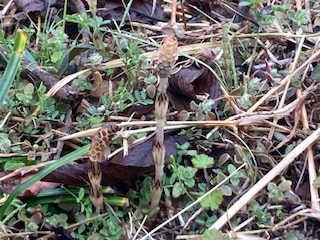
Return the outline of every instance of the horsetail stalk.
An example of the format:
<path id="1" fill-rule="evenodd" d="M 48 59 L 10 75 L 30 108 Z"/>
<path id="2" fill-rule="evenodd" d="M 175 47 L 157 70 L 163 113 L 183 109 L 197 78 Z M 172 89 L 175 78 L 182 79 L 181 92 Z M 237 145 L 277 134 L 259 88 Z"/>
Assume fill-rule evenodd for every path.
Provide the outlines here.
<path id="1" fill-rule="evenodd" d="M 156 139 L 153 145 L 152 149 L 155 166 L 155 177 L 152 186 L 152 198 L 150 208 L 150 213 L 154 212 L 158 207 L 161 197 L 163 189 L 162 184 L 162 180 L 164 164 L 165 153 L 164 138 L 164 130 L 166 119 L 166 115 L 168 108 L 168 103 L 169 103 L 166 91 L 167 91 L 168 79 L 171 74 L 172 68 L 177 58 L 178 42 L 175 36 L 168 36 L 163 39 L 162 45 L 158 52 L 159 58 L 157 69 L 157 73 L 159 78 L 159 82 L 155 104 L 156 135 Z"/>
<path id="2" fill-rule="evenodd" d="M 110 153 L 110 149 L 109 145 L 111 141 L 113 136 L 118 130 L 118 126 L 114 123 L 108 123 L 95 133 L 92 139 L 89 152 L 90 166 L 88 172 L 88 177 L 90 182 L 90 186 L 89 190 L 91 202 L 92 202 L 98 212 L 104 212 L 104 202 L 103 195 L 101 190 L 101 186 L 102 172 L 100 166 L 101 161 L 107 160 L 108 156 Z"/>

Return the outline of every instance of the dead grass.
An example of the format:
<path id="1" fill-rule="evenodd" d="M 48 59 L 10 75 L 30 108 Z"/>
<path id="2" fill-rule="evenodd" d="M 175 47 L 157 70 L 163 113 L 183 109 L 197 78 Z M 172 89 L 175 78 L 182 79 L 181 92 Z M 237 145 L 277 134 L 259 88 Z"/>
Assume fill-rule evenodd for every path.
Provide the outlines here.
<path id="1" fill-rule="evenodd" d="M 315 1 L 297 1 L 290 1 L 293 12 L 305 11 L 309 21 L 296 28 L 298 17 L 291 19 L 275 18 L 270 25 L 264 25 L 255 13 L 262 14 L 274 5 L 283 6 L 281 1 L 254 4 L 240 12 L 236 2 L 214 1 L 187 1 L 173 5 L 177 1 L 161 1 L 167 21 L 148 22 L 140 15 L 134 17 L 140 6 L 132 5 L 132 17 L 121 30 L 116 23 L 104 33 L 104 43 L 95 38 L 97 47 L 104 45 L 108 52 L 101 64 L 80 64 L 74 73 L 66 74 L 44 93 L 49 97 L 59 99 L 65 87 L 74 87 L 74 81 L 80 78 L 91 81 L 91 72 L 98 71 L 103 74 L 103 84 L 107 84 L 108 96 L 114 96 L 122 81 L 129 84 L 131 71 L 128 67 L 128 60 L 118 52 L 119 40 L 136 41 L 145 52 L 138 55 L 139 59 L 147 58 L 149 65 L 147 69 L 134 68 L 135 78 L 152 73 L 158 60 L 157 49 L 165 35 L 176 34 L 179 40 L 178 52 L 180 56 L 175 65 L 171 77 L 177 77 L 180 71 L 193 68 L 208 69 L 207 77 L 219 82 L 221 94 L 213 99 L 217 104 L 209 110 L 215 117 L 204 111 L 204 119 L 197 119 L 197 111 L 189 106 L 182 110 L 175 106 L 181 102 L 171 99 L 164 132 L 174 135 L 182 130 L 192 130 L 194 135 L 189 140 L 192 150 L 207 154 L 215 158 L 215 166 L 209 169 L 208 177 L 199 171 L 195 177 L 196 183 L 206 183 L 207 191 L 189 198 L 186 194 L 176 199 L 163 197 L 159 218 L 150 223 L 141 214 L 141 205 L 125 210 L 128 215 L 118 220 L 123 224 L 124 236 L 130 239 L 164 239 L 173 236 L 177 239 L 209 239 L 212 229 L 221 230 L 233 239 L 287 239 L 286 231 L 294 233 L 297 239 L 316 239 L 319 234 L 317 228 L 320 206 L 317 182 L 319 172 L 318 159 L 320 130 L 318 113 L 320 48 L 319 16 L 320 8 Z M 9 133 L 12 128 L 21 141 L 13 144 L 24 146 L 26 139 L 31 144 L 48 144 L 46 148 L 34 151 L 51 152 L 50 141 L 61 142 L 62 148 L 69 152 L 89 142 L 88 138 L 101 128 L 97 123 L 82 127 L 78 117 L 85 119 L 86 107 L 96 107 L 98 112 L 109 110 L 114 114 L 98 116 L 105 121 L 116 122 L 118 127 L 122 129 L 118 134 L 124 141 L 111 153 L 110 158 L 122 151 L 130 155 L 130 136 L 156 131 L 153 108 L 146 111 L 142 104 L 117 112 L 121 100 L 112 102 L 113 109 L 106 109 L 99 99 L 94 99 L 88 91 L 75 90 L 76 100 L 71 103 L 72 113 L 68 122 L 40 120 L 41 106 L 27 106 L 30 111 L 27 115 L 7 109 L 0 110 L 1 124 L 4 133 Z M 226 196 L 218 209 L 210 210 L 199 206 L 202 200 L 216 190 L 221 190 L 223 186 L 231 186 L 232 196 Z M 200 84 L 188 81 L 193 77 L 191 72 L 188 78 L 180 78 L 181 88 L 172 95 L 183 94 L 199 104 L 204 92 L 196 92 Z M 24 22 L 15 22 L 9 18 L 19 12 L 10 1 L 3 9 L 5 35 L 10 35 L 15 27 L 23 27 Z M 269 183 L 278 185 L 288 180 L 292 182 L 282 201 L 274 201 L 270 196 Z M 261 211 L 267 210 L 272 216 L 268 224 L 259 222 L 259 216 L 249 210 L 254 199 L 259 203 Z M 217 219 L 207 229 L 206 233 L 199 232 L 199 226 L 195 220 L 202 213 L 208 216 L 216 215 Z M 15 176 L 21 177 L 30 171 L 28 167 L 2 173 L 0 181 L 4 182 Z M 238 169 L 217 183 L 217 169 L 223 171 L 228 163 L 234 164 Z M 32 121 L 40 126 L 38 133 L 28 135 L 20 130 L 22 126 L 32 125 Z M 25 153 L 0 151 L 0 157 L 10 159 L 14 156 L 25 157 L 30 149 L 26 147 Z M 235 187 L 228 181 L 241 170 L 248 175 Z M 39 45 L 39 34 L 30 40 L 29 50 Z M 126 85 L 144 93 L 148 84 L 140 83 L 136 86 Z M 189 156 L 185 155 L 181 165 L 192 166 Z M 151 135 L 145 138 L 134 139 L 133 144 L 143 144 Z M 238 13 L 243 17 L 239 22 L 233 24 L 234 15 Z M 67 230 L 75 231 L 80 225 L 70 224 Z M 183 111 L 187 112 L 187 119 L 180 119 L 178 114 Z M 151 9 L 152 2 L 136 1 Z M 32 169 L 39 169 L 48 163 L 37 163 Z M 164 173 L 171 174 L 172 168 L 169 163 Z M 213 98 L 209 86 L 206 93 L 208 99 Z M 9 234 L 7 230 L 5 237 L 18 237 L 17 233 Z M 188 190 L 200 193 L 196 186 Z M 221 156 L 232 156 L 223 162 Z M 45 127 L 50 125 L 51 130 L 45 133 Z M 52 232 L 43 239 L 53 238 Z M 86 220 L 93 222 L 98 216 Z M 46 70 L 50 66 L 39 66 Z M 121 188 L 118 194 L 125 194 Z M 40 26 L 44 23 L 38 18 Z M 183 29 L 185 34 L 179 37 Z M 70 129 L 63 129 L 63 124 Z M 189 87 L 194 87 L 194 93 Z M 48 158 L 53 159 L 53 154 Z"/>

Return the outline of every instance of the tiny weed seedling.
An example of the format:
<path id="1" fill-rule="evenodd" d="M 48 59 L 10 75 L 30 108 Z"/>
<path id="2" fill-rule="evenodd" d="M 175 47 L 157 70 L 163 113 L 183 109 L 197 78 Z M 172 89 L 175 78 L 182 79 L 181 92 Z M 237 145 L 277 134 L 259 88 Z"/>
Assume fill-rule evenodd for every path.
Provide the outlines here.
<path id="1" fill-rule="evenodd" d="M 181 145 L 177 144 L 178 149 L 178 154 L 176 158 L 170 155 L 170 168 L 172 172 L 171 176 L 169 177 L 166 176 L 164 179 L 164 191 L 168 197 L 172 194 L 173 198 L 177 198 L 187 193 L 192 200 L 194 198 L 188 193 L 188 189 L 192 189 L 195 185 L 195 175 L 199 169 L 203 169 L 206 174 L 206 169 L 212 167 L 214 162 L 213 158 L 204 154 L 199 154 L 194 150 L 189 150 L 190 145 L 189 141 Z M 181 166 L 184 157 L 189 157 L 192 156 L 192 160 L 193 166 Z M 172 191 L 170 195 L 169 188 L 172 187 Z"/>
<path id="2" fill-rule="evenodd" d="M 190 106 L 191 110 L 195 112 L 195 120 L 202 121 L 207 119 L 212 110 L 212 106 L 214 103 L 215 102 L 211 99 L 207 99 L 209 100 L 203 100 L 205 101 L 201 102 L 198 104 L 194 101 L 192 101 L 190 102 Z"/>
<path id="3" fill-rule="evenodd" d="M 249 0 L 247 1 L 242 1 L 238 4 L 241 6 L 250 6 L 250 11 L 252 15 L 255 19 L 259 20 L 262 24 L 267 25 L 272 25 L 276 21 L 284 27 L 289 26 L 293 29 L 297 30 L 301 28 L 306 31 L 307 24 L 309 23 L 308 15 L 307 11 L 303 9 L 301 10 L 296 10 L 292 4 L 288 3 L 278 4 L 274 4 L 269 7 L 271 8 L 264 8 L 258 11 L 257 4 L 263 4 L 267 1 L 263 0 Z"/>
<path id="4" fill-rule="evenodd" d="M 174 159 L 171 155 L 170 160 L 172 171 L 172 175 L 171 175 L 169 183 L 174 185 L 173 186 L 172 191 L 172 197 L 177 198 L 186 193 L 187 193 L 187 188 L 192 188 L 195 184 L 194 176 L 197 171 L 198 170 L 190 166 L 185 167 L 176 163 L 175 159 Z M 177 178 L 178 182 L 175 182 Z"/>
<path id="5" fill-rule="evenodd" d="M 201 212 L 199 216 L 195 219 L 195 221 L 198 226 L 199 233 L 200 232 L 204 232 L 217 220 L 217 216 L 215 215 L 210 216 L 203 211 L 204 212 Z"/>
<path id="6" fill-rule="evenodd" d="M 259 203 L 255 200 L 253 200 L 250 204 L 249 208 L 249 212 L 251 215 L 252 216 L 256 217 L 258 225 L 259 224 L 267 225 L 271 223 L 270 222 L 272 216 L 270 212 L 265 208 L 265 209 L 262 208 Z"/>
<path id="7" fill-rule="evenodd" d="M 44 66 L 51 66 L 52 64 L 56 64 L 62 56 L 63 54 L 66 50 L 67 49 L 68 35 L 63 32 L 60 26 L 55 27 L 57 28 L 51 29 L 49 31 L 40 33 L 39 37 L 41 46 L 40 51 L 35 54 L 35 58 L 41 60 L 41 65 Z M 50 55 L 50 58 L 46 57 Z"/>
<path id="8" fill-rule="evenodd" d="M 237 186 L 239 185 L 240 181 L 241 178 L 245 178 L 246 177 L 244 173 L 242 172 L 244 171 L 237 171 L 236 173 L 236 168 L 233 164 L 229 164 L 228 167 L 228 173 L 230 174 L 234 173 L 231 179 L 230 180 L 231 184 L 236 187 Z"/>
<path id="9" fill-rule="evenodd" d="M 51 226 L 58 227 L 66 227 L 68 225 L 67 222 L 68 218 L 67 214 L 63 213 L 59 213 L 61 214 L 55 214 L 49 217 L 45 217 L 43 221 Z"/>
<path id="10" fill-rule="evenodd" d="M 272 182 L 269 183 L 267 187 L 268 191 L 268 196 L 271 200 L 271 201 L 276 203 L 279 202 L 283 202 L 281 201 L 285 200 L 285 195 L 287 191 L 291 188 L 292 182 L 288 180 L 284 180 L 286 181 L 283 181 L 278 185 Z"/>

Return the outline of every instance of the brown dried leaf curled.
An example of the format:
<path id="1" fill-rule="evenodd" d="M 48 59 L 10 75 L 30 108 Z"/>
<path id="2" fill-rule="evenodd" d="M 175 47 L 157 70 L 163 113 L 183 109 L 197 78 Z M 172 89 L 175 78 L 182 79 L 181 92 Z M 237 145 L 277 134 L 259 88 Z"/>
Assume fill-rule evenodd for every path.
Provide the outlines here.
<path id="1" fill-rule="evenodd" d="M 216 99 L 221 95 L 221 91 L 219 83 L 213 74 L 209 69 L 205 68 L 200 68 L 193 66 L 188 67 L 190 68 L 185 68 L 170 77 L 169 80 L 170 87 L 169 88 L 168 95 L 170 102 L 173 106 L 175 110 L 180 111 L 184 110 L 189 109 L 189 104 L 191 100 L 196 100 L 200 101 L 205 98 L 212 99 Z M 212 106 L 215 107 L 218 102 L 217 102 Z"/>

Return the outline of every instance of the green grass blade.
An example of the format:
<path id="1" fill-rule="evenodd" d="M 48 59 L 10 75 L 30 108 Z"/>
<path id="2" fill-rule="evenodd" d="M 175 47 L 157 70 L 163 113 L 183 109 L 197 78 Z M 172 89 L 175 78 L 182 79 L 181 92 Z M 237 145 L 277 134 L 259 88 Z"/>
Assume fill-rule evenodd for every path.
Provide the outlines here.
<path id="1" fill-rule="evenodd" d="M 47 167 L 42 170 L 31 178 L 29 179 L 18 187 L 10 194 L 5 203 L 1 208 L 0 211 L 0 219 L 1 219 L 5 212 L 5 211 L 10 204 L 21 192 L 25 190 L 32 185 L 56 169 L 64 165 L 77 159 L 83 155 L 87 153 L 88 153 L 90 145 L 86 145 L 66 155 Z"/>
<path id="2" fill-rule="evenodd" d="M 66 192 L 65 194 L 61 195 L 54 195 L 43 197 L 35 197 L 31 198 L 23 199 L 23 202 L 27 202 L 27 206 L 32 206 L 40 204 L 41 205 L 45 204 L 60 203 L 76 203 L 76 201 L 75 197 L 71 195 Z M 111 206 L 127 207 L 129 206 L 129 202 L 128 198 L 116 196 L 104 196 L 108 204 L 113 205 Z M 87 194 L 86 197 L 88 196 Z"/>
<path id="3" fill-rule="evenodd" d="M 0 81 L 0 107 L 1 107 L 6 97 L 14 79 L 19 68 L 21 57 L 25 48 L 27 37 L 26 33 L 22 30 L 18 29 L 15 36 L 13 50 L 10 56 L 8 64 Z"/>

